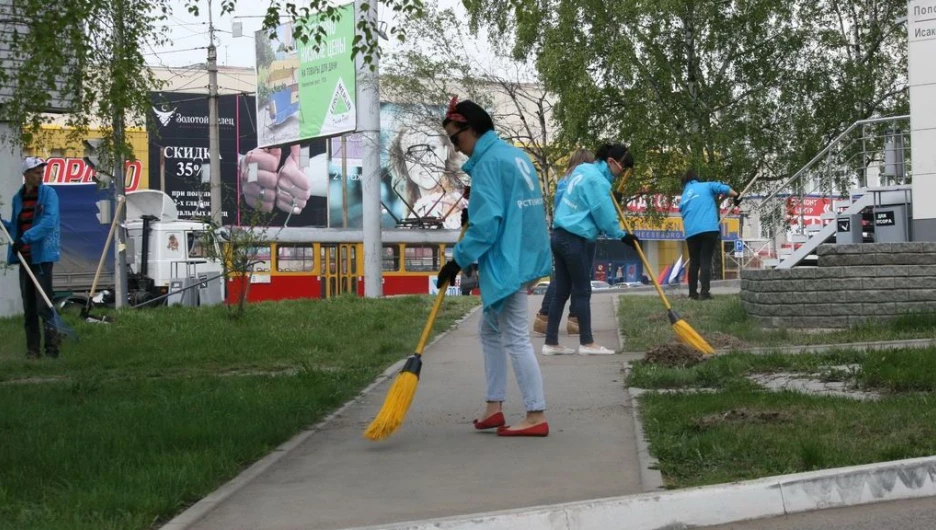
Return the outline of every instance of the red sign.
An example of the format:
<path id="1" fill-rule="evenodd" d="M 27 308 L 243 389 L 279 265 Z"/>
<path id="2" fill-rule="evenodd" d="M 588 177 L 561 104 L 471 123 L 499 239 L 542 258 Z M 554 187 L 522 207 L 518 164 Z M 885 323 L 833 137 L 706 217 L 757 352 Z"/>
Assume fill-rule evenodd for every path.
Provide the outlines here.
<path id="1" fill-rule="evenodd" d="M 823 221 L 821 217 L 823 213 L 828 213 L 832 211 L 832 199 L 827 197 L 804 197 L 801 202 L 799 197 L 791 196 L 786 199 L 786 207 L 787 219 L 790 224 L 799 224 L 800 216 L 802 215 L 804 225 L 823 224 Z"/>
<path id="2" fill-rule="evenodd" d="M 50 184 L 79 184 L 94 183 L 95 172 L 82 158 L 48 158 L 44 173 L 43 182 Z M 138 160 L 125 162 L 125 182 L 126 192 L 136 191 L 139 187 L 142 174 L 142 162 Z"/>

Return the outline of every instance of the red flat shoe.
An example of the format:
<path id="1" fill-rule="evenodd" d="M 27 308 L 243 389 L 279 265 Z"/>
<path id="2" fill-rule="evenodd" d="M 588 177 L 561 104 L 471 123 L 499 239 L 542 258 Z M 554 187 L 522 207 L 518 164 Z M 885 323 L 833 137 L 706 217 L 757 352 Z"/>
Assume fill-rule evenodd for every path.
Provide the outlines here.
<path id="1" fill-rule="evenodd" d="M 481 421 L 473 420 L 474 427 L 479 430 L 489 429 L 502 427 L 506 424 L 504 416 L 502 412 L 498 412 Z"/>
<path id="2" fill-rule="evenodd" d="M 497 436 L 514 436 L 537 437 L 546 437 L 549 433 L 549 427 L 547 422 L 546 422 L 523 429 L 511 430 L 506 426 L 499 428 L 497 432 Z"/>

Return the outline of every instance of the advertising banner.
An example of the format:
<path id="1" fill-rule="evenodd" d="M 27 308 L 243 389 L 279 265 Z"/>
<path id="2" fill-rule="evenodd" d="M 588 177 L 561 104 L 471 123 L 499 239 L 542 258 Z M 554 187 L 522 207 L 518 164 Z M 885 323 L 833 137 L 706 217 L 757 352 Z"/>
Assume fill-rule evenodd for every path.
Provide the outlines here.
<path id="1" fill-rule="evenodd" d="M 339 8 L 340 19 L 336 22 L 328 19 L 322 14 L 313 15 L 296 22 L 314 33 L 319 28 L 324 29 L 325 37 L 318 45 L 311 37 L 306 44 L 293 38 L 294 23 L 290 22 L 277 27 L 272 35 L 261 30 L 255 34 L 256 50 L 257 86 L 258 146 L 265 147 L 281 144 L 289 144 L 354 131 L 356 126 L 356 78 L 355 65 L 351 55 L 354 36 L 354 5 L 350 3 Z"/>
<path id="2" fill-rule="evenodd" d="M 274 226 L 282 226 L 290 210 L 294 212 L 287 225 L 360 229 L 363 224 L 362 189 L 361 184 L 363 145 L 360 134 L 347 134 L 343 149 L 341 137 L 331 137 L 331 159 L 326 155 L 326 140 L 305 141 L 271 148 L 258 147 L 244 153 L 240 170 L 242 212 L 252 209 L 263 192 L 263 207 L 278 214 Z M 460 170 L 466 158 L 456 152 L 440 123 L 446 107 L 441 106 L 426 113 L 425 107 L 412 109 L 384 102 L 381 106 L 381 185 L 382 227 L 416 226 L 421 221 L 450 229 L 459 229 L 462 209 L 468 205 L 463 195 L 470 178 Z M 252 183 L 249 168 L 251 161 L 261 165 Z M 307 164 L 304 160 L 304 151 L 309 157 Z"/>
<path id="3" fill-rule="evenodd" d="M 152 111 L 149 115 L 150 124 L 149 163 L 151 189 L 160 189 L 175 201 L 181 219 L 203 219 L 211 216 L 210 201 L 210 184 L 201 169 L 210 163 L 209 145 L 208 100 L 206 94 L 168 92 L 151 94 Z M 248 106 L 250 98 L 238 95 L 226 95 L 218 97 L 219 136 L 223 224 L 230 224 L 236 222 L 236 205 L 238 148 L 240 143 L 251 142 L 250 135 L 239 139 L 237 122 L 238 106 Z"/>

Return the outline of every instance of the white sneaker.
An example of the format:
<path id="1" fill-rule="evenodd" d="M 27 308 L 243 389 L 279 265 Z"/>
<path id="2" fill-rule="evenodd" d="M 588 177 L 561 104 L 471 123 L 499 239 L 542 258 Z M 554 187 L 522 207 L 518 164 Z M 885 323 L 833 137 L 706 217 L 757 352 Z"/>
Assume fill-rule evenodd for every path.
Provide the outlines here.
<path id="1" fill-rule="evenodd" d="M 540 353 L 545 356 L 558 355 L 570 355 L 575 353 L 574 349 L 564 347 L 560 345 L 552 346 L 554 345 L 544 345 Z"/>
<path id="2" fill-rule="evenodd" d="M 578 349 L 578 355 L 607 355 L 616 354 L 617 352 L 604 347 L 605 346 L 588 346 L 580 345 Z"/>

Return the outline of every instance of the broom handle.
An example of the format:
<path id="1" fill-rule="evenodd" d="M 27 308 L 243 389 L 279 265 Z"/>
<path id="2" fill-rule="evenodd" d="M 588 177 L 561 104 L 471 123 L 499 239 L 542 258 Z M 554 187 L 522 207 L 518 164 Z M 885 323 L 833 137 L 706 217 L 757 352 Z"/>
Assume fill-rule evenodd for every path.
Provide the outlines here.
<path id="1" fill-rule="evenodd" d="M 88 302 L 89 307 L 91 303 L 91 300 L 95 294 L 98 282 L 105 262 L 107 251 L 112 241 L 121 210 L 124 207 L 125 199 L 122 195 L 118 199 L 118 204 L 105 244 L 92 284 Z"/>
<path id="2" fill-rule="evenodd" d="M 645 269 L 650 273 L 649 276 L 653 283 L 667 310 L 671 310 L 671 306 L 656 278 L 641 248 L 639 243 L 635 241 L 635 247 Z M 612 195 L 611 199 L 617 211 L 620 221 L 624 226 L 625 230 L 629 233 L 633 233 L 633 232 L 622 211 L 620 206 Z"/>
<path id="3" fill-rule="evenodd" d="M 443 302 L 448 285 L 447 279 L 440 287 L 426 323 L 415 351 L 415 354 L 421 356 L 426 344 L 427 343 L 438 312 Z M 461 241 L 467 229 L 467 225 L 462 228 L 458 241 Z"/>
<path id="4" fill-rule="evenodd" d="M 31 268 L 20 252 L 15 252 L 20 262 L 20 267 L 26 271 L 30 277 L 37 289 L 39 291 L 49 308 L 54 310 L 54 306 L 48 297 L 32 271 Z M 0 222 L 0 230 L 1 228 L 10 245 L 13 245 L 13 240 L 9 233 L 6 229 L 4 225 Z"/>

